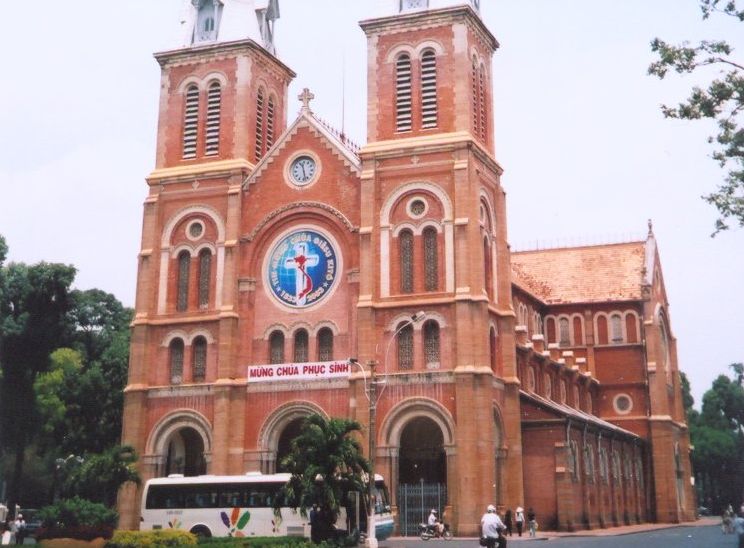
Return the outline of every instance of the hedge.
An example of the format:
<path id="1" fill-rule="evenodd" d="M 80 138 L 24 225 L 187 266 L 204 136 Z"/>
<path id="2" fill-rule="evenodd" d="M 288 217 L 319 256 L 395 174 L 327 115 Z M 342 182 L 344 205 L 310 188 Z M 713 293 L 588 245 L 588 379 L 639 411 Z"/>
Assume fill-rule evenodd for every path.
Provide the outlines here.
<path id="1" fill-rule="evenodd" d="M 197 545 L 197 537 L 191 533 L 181 530 L 167 529 L 165 530 L 141 531 L 116 531 L 111 539 L 105 545 L 106 548 L 136 548 L 140 547 L 159 548 Z"/>

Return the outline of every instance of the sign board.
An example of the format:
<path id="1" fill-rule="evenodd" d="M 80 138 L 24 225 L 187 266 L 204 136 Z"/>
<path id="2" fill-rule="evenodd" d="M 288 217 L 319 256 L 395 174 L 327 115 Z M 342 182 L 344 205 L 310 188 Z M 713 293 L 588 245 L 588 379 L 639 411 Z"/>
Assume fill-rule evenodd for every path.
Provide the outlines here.
<path id="1" fill-rule="evenodd" d="M 262 382 L 293 381 L 322 380 L 340 378 L 348 378 L 352 371 L 351 365 L 346 360 L 340 361 L 277 364 L 263 365 L 249 365 L 247 377 L 249 383 Z"/>

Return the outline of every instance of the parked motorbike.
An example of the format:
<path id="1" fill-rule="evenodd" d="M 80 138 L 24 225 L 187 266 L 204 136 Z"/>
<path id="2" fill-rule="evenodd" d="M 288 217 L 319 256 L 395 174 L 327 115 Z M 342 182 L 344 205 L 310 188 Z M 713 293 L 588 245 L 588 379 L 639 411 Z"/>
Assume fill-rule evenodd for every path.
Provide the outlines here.
<path id="1" fill-rule="evenodd" d="M 437 526 L 431 526 L 425 523 L 421 523 L 419 526 L 419 535 L 422 540 L 427 541 L 432 538 L 442 538 L 446 540 L 452 540 L 452 534 L 449 528 L 449 524 L 444 523 L 441 535 L 436 527 Z"/>

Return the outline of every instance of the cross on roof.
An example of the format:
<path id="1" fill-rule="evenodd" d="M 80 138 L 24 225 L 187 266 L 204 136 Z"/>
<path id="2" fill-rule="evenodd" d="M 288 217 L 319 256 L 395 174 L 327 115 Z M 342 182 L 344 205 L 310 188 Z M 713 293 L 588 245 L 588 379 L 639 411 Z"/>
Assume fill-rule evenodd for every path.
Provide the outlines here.
<path id="1" fill-rule="evenodd" d="M 302 107 L 302 111 L 310 111 L 309 105 L 310 101 L 315 98 L 314 94 L 307 88 L 304 88 L 302 92 L 297 98 L 302 102 L 303 106 Z"/>

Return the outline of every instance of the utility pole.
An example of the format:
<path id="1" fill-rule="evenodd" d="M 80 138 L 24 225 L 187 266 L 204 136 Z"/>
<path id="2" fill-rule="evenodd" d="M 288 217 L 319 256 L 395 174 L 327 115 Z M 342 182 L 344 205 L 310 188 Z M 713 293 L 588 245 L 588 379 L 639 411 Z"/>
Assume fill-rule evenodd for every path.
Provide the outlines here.
<path id="1" fill-rule="evenodd" d="M 368 487 L 368 527 L 367 544 L 368 548 L 377 548 L 378 544 L 376 537 L 375 520 L 375 464 L 376 442 L 376 409 L 377 403 L 376 380 L 376 369 L 377 362 L 374 360 L 369 360 L 367 364 L 370 370 L 369 399 L 369 457 L 370 467 Z"/>

